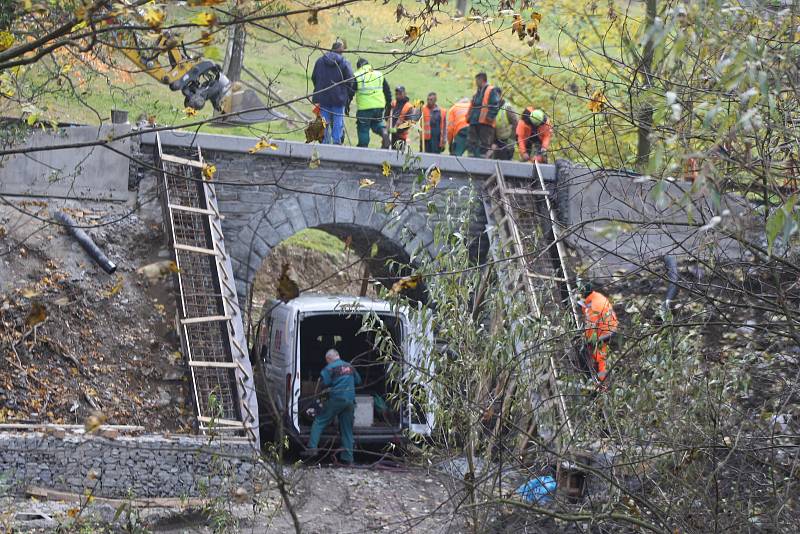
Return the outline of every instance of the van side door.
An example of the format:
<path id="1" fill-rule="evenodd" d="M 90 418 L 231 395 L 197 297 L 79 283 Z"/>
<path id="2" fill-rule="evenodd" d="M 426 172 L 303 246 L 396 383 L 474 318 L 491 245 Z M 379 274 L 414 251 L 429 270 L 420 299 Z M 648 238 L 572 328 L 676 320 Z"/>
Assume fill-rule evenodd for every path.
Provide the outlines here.
<path id="1" fill-rule="evenodd" d="M 291 406 L 292 391 L 295 380 L 295 353 L 296 313 L 294 309 L 278 303 L 270 314 L 269 348 L 264 361 L 264 366 L 267 371 L 269 392 L 276 406 L 281 417 L 286 418 L 287 413 L 297 410 Z"/>

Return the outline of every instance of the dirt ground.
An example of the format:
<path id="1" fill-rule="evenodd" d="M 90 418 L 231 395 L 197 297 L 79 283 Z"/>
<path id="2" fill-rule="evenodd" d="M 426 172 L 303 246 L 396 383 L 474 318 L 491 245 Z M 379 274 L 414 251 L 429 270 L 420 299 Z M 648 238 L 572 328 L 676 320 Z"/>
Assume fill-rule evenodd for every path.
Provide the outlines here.
<path id="1" fill-rule="evenodd" d="M 463 524 L 452 517 L 454 480 L 438 472 L 412 468 L 388 471 L 362 468 L 309 467 L 300 469 L 286 468 L 287 478 L 293 483 L 290 498 L 302 531 L 307 534 L 375 532 L 450 533 L 463 532 Z M 0 500 L 5 513 L 0 515 L 0 526 L 13 524 L 17 531 L 49 531 L 60 526 L 68 528 L 76 526 L 69 510 L 81 509 L 78 519 L 89 529 L 102 531 L 113 525 L 119 529 L 132 522 L 151 532 L 178 533 L 209 533 L 223 529 L 241 532 L 294 532 L 293 522 L 276 488 L 272 488 L 238 503 L 230 499 L 210 501 L 203 506 L 172 508 L 142 508 L 115 516 L 123 501 L 110 502 L 100 499 L 81 508 L 79 504 L 53 501 L 38 501 L 20 498 Z"/>
<path id="2" fill-rule="evenodd" d="M 82 424 L 90 414 L 97 413 L 110 424 L 141 425 L 148 430 L 178 430 L 191 428 L 185 367 L 181 365 L 179 345 L 173 326 L 175 309 L 170 280 L 149 280 L 135 272 L 140 266 L 168 258 L 159 225 L 145 222 L 123 204 L 78 204 L 60 200 L 15 200 L 14 207 L 4 204 L 0 210 L 0 355 L 5 361 L 0 368 L 0 422 Z M 96 227 L 86 230 L 118 268 L 111 276 L 95 264 L 72 237 L 58 226 L 41 222 L 37 217 L 50 220 L 49 210 L 65 208 L 78 224 Z"/>

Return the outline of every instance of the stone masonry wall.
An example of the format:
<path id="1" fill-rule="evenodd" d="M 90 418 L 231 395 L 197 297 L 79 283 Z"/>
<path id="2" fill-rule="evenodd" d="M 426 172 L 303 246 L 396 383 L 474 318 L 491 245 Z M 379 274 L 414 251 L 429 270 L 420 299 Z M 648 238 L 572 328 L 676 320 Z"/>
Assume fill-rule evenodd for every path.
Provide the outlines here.
<path id="1" fill-rule="evenodd" d="M 306 228 L 317 228 L 352 241 L 353 248 L 359 255 L 368 255 L 373 243 L 379 245 L 378 257 L 406 261 L 423 249 L 432 254 L 437 252 L 431 229 L 450 202 L 464 202 L 466 194 L 455 200 L 445 193 L 473 188 L 480 198 L 483 194 L 482 182 L 500 166 L 507 181 L 522 184 L 529 184 L 535 168 L 528 163 L 424 154 L 406 155 L 396 151 L 275 141 L 275 149 L 250 153 L 258 139 L 223 135 L 195 134 L 174 131 L 160 133 L 164 154 L 180 154 L 191 147 L 200 146 L 204 160 L 216 166 L 214 179 L 219 207 L 224 219 L 222 223 L 226 250 L 230 252 L 240 300 L 248 295 L 249 286 L 269 251 L 280 242 Z M 478 202 L 473 205 L 470 233 L 482 237 L 486 222 L 482 204 Z M 435 189 L 427 194 L 416 194 L 429 171 L 434 168 L 441 170 L 441 180 Z M 154 153 L 156 136 L 145 132 L 142 136 L 141 153 L 145 155 Z M 555 165 L 542 165 L 544 180 L 551 183 L 555 180 Z M 481 238 L 474 251 L 479 257 L 487 252 L 489 243 Z M 386 163 L 391 169 L 386 177 L 383 171 Z M 361 187 L 364 178 L 372 184 L 368 187 Z M 155 175 L 148 169 L 145 174 Z"/>
<path id="2" fill-rule="evenodd" d="M 84 494 L 88 489 L 95 496 L 123 498 L 213 496 L 230 492 L 238 487 L 251 488 L 261 475 L 255 454 L 249 443 L 242 439 L 209 442 L 208 437 L 192 436 L 169 437 L 153 435 L 110 439 L 93 435 L 78 435 L 32 432 L 1 432 L 0 437 L 0 491 L 22 492 L 29 485 Z"/>

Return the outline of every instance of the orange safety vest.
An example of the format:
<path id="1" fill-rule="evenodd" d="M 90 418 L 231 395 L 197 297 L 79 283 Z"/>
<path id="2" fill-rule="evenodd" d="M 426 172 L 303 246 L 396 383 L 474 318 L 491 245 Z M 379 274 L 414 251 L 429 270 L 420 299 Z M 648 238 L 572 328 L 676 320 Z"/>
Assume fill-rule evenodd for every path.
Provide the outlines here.
<path id="1" fill-rule="evenodd" d="M 469 126 L 468 119 L 469 110 L 471 106 L 469 102 L 457 102 L 448 110 L 446 119 L 447 129 L 447 139 L 450 144 L 461 130 Z"/>
<path id="2" fill-rule="evenodd" d="M 422 109 L 423 118 L 424 118 L 423 124 L 424 130 L 423 129 L 424 139 L 426 141 L 431 139 L 431 126 L 430 122 L 431 118 L 431 109 L 425 104 Z M 446 117 L 444 111 L 438 107 L 433 109 L 439 109 L 440 121 L 440 146 L 444 146 L 446 141 Z"/>
<path id="3" fill-rule="evenodd" d="M 480 111 L 479 116 L 479 123 L 488 125 L 494 127 L 495 125 L 495 120 L 489 120 L 488 117 L 490 107 L 489 102 L 491 94 L 494 89 L 494 86 L 487 84 L 484 89 L 483 97 Z"/>
<path id="4" fill-rule="evenodd" d="M 397 119 L 397 122 L 392 124 L 392 127 L 396 128 L 408 120 L 408 117 L 413 109 L 413 105 L 408 100 L 403 106 Z M 407 140 L 410 130 L 410 126 L 396 132 L 397 137 L 403 140 Z M 391 108 L 392 113 L 397 105 L 397 101 L 392 101 Z M 390 119 L 391 121 L 391 114 Z"/>
<path id="5" fill-rule="evenodd" d="M 596 291 L 592 291 L 586 298 L 583 306 L 583 310 L 585 321 L 585 336 L 588 341 L 593 342 L 606 335 L 617 331 L 618 325 L 618 319 L 609 300 L 603 295 Z"/>
<path id="6" fill-rule="evenodd" d="M 548 150 L 552 139 L 553 129 L 549 117 L 540 125 L 534 129 L 525 122 L 520 116 L 520 120 L 518 120 L 516 129 L 517 143 L 519 148 L 520 156 L 521 157 L 528 153 L 531 148 L 534 141 L 538 140 L 543 150 Z M 526 108 L 531 112 L 535 110 L 534 106 L 530 106 Z"/>

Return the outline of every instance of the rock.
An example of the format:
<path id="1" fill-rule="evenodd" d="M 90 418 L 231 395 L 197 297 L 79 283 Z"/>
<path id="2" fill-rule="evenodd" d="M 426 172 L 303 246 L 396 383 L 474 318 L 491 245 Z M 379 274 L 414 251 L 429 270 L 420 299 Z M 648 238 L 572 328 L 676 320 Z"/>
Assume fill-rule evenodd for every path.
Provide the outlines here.
<path id="1" fill-rule="evenodd" d="M 179 381 L 183 379 L 185 375 L 185 371 L 181 368 L 172 367 L 165 370 L 162 375 L 162 380 L 167 381 Z"/>
<path id="2" fill-rule="evenodd" d="M 736 333 L 742 336 L 748 336 L 752 335 L 755 331 L 754 327 L 748 326 L 742 326 L 736 329 Z"/>
<path id="3" fill-rule="evenodd" d="M 170 393 L 165 389 L 159 386 L 158 390 L 158 395 L 155 401 L 155 406 L 160 407 L 166 407 L 172 404 L 172 399 Z"/>

